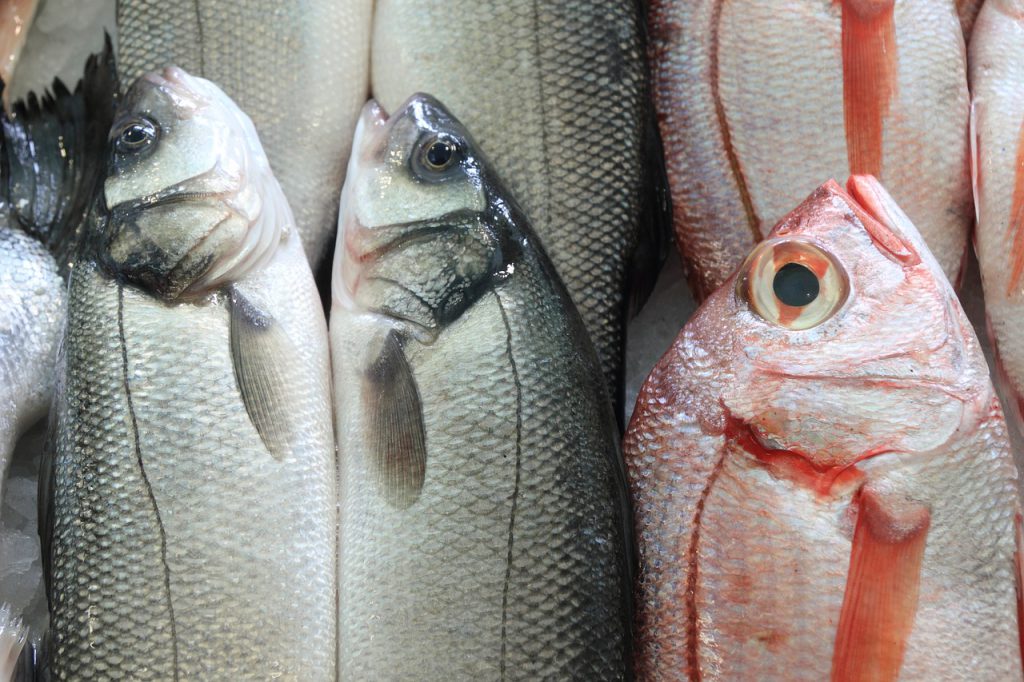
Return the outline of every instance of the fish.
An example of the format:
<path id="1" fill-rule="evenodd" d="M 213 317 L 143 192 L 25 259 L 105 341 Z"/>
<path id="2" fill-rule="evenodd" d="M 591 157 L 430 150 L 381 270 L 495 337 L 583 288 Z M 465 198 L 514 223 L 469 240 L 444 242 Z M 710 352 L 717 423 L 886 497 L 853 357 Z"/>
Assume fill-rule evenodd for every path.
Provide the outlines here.
<path id="1" fill-rule="evenodd" d="M 367 105 L 358 124 L 341 204 L 340 232 L 335 252 L 330 322 L 340 479 L 339 676 L 343 679 L 432 680 L 503 679 L 624 680 L 631 642 L 631 536 L 619 433 L 597 358 L 579 315 L 528 220 L 464 125 L 437 99 L 418 93 L 389 117 L 374 101 Z"/>
<path id="2" fill-rule="evenodd" d="M 1024 74 L 1019 61 L 1024 55 L 1024 42 L 1019 38 L 1024 26 L 1024 1 L 994 0 L 986 4 L 978 18 L 970 49 L 970 79 L 972 91 L 972 171 L 977 219 L 974 241 L 982 279 L 987 323 L 996 353 L 998 383 L 1006 399 L 1004 405 L 1016 434 L 1024 435 L 1024 342 L 1021 338 L 1024 311 L 1024 159 L 1024 97 L 1017 86 Z"/>
<path id="3" fill-rule="evenodd" d="M 0 295 L 0 499 L 7 470 L 17 439 L 45 416 L 52 398 L 56 351 L 65 310 L 65 276 L 75 251 L 84 217 L 101 177 L 103 164 L 96 160 L 104 154 L 106 133 L 112 120 L 115 74 L 110 50 L 90 57 L 83 78 L 72 92 L 58 79 L 53 82 L 51 92 L 17 101 L 1 115 L 0 184 Z"/>
<path id="4" fill-rule="evenodd" d="M 624 444 L 639 546 L 637 680 L 873 680 L 1022 679 L 1019 625 L 1021 512 L 1005 421 L 974 331 L 941 268 L 907 215 L 873 176 L 851 176 L 845 190 L 833 180 L 821 186 L 777 224 L 737 270 L 697 311 L 644 383 Z"/>
<path id="5" fill-rule="evenodd" d="M 172 64 L 219 84 L 253 120 L 271 164 L 295 214 L 300 235 L 314 272 L 328 250 L 336 227 L 339 197 L 356 120 L 368 94 L 372 0 L 301 0 L 284 3 L 267 0 L 117 0 L 118 64 L 122 77 L 130 83 L 143 74 Z"/>
<path id="6" fill-rule="evenodd" d="M 371 55 L 371 92 L 386 110 L 394 110 L 416 92 L 428 92 L 442 101 L 466 124 L 520 202 L 585 322 L 619 413 L 623 402 L 623 372 L 627 319 L 647 298 L 669 246 L 668 198 L 648 81 L 643 10 L 637 0 L 547 2 L 516 1 L 379 0 L 376 4 Z"/>
<path id="7" fill-rule="evenodd" d="M 972 215 L 968 139 L 969 101 L 963 33 L 953 0 L 842 0 L 810 3 L 769 0 L 729 3 L 718 0 L 655 0 L 649 17 L 655 101 L 664 144 L 676 238 L 696 295 L 700 300 L 718 288 L 781 217 L 818 186 L 821 178 L 865 174 L 877 176 L 920 229 L 948 278 L 956 284 L 961 274 Z"/>
<path id="8" fill-rule="evenodd" d="M 57 359 L 57 385 L 40 479 L 40 524 L 51 621 L 45 658 L 53 679 L 334 679 L 336 651 L 336 493 L 327 329 L 320 301 L 287 200 L 270 169 L 251 120 L 213 83 L 173 67 L 139 77 L 120 102 L 109 135 L 109 167 L 69 282 L 67 320 Z"/>

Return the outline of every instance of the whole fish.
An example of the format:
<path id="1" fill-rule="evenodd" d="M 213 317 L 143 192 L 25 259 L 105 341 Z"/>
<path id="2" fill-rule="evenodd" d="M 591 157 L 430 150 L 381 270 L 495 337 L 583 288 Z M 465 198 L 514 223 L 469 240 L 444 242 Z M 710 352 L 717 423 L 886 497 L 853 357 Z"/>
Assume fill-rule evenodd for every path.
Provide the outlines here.
<path id="1" fill-rule="evenodd" d="M 18 102 L 0 120 L 3 132 L 0 180 L 0 356 L 0 498 L 8 463 L 18 437 L 45 415 L 52 398 L 56 351 L 65 310 L 66 286 L 63 276 L 72 258 L 82 223 L 102 173 L 106 133 L 112 118 L 114 89 L 112 57 L 109 52 L 90 58 L 83 79 L 72 93 L 59 81 L 54 81 L 52 93 Z"/>
<path id="2" fill-rule="evenodd" d="M 852 176 L 846 193 L 833 181 L 822 186 L 778 224 L 731 278 L 703 304 L 653 371 L 642 390 L 624 443 L 640 548 L 638 678 L 654 680 L 815 680 L 887 682 L 893 680 L 1021 680 L 1019 551 L 1020 521 L 1016 472 L 1003 419 L 977 339 L 946 278 L 908 218 L 873 177 Z"/>
<path id="3" fill-rule="evenodd" d="M 337 223 L 338 202 L 352 135 L 360 109 L 367 98 L 372 0 L 295 0 L 284 3 L 273 0 L 117 0 L 118 65 L 123 82 L 131 82 L 144 73 L 173 64 L 219 84 L 253 120 L 273 169 L 292 207 L 305 250 L 314 269 L 328 249 Z"/>
<path id="4" fill-rule="evenodd" d="M 652 3 L 650 18 L 655 93 L 673 202 L 676 236 L 699 298 L 708 295 L 726 279 L 771 226 L 818 185 L 822 177 L 870 174 L 879 178 L 918 226 L 945 273 L 954 283 L 959 277 L 972 216 L 967 141 L 969 108 L 963 35 L 953 0 L 846 0 L 807 2 L 772 0 L 725 2 L 721 0 L 658 0 Z"/>
<path id="5" fill-rule="evenodd" d="M 123 99 L 110 134 L 110 168 L 102 191 L 106 210 L 86 238 L 92 251 L 78 260 L 70 277 L 68 310 L 51 425 L 52 448 L 41 475 L 43 549 L 51 611 L 49 663 L 54 679 L 335 679 L 336 544 L 335 475 L 326 327 L 319 299 L 286 199 L 271 172 L 250 120 L 215 85 L 173 67 L 138 79 Z"/>
<path id="6" fill-rule="evenodd" d="M 991 337 L 996 347 L 998 372 L 1004 392 L 1008 416 L 1024 436 L 1024 264 L 1024 93 L 1020 86 L 1024 78 L 1024 7 L 1023 0 L 991 0 L 979 15 L 970 50 L 970 74 L 972 93 L 972 130 L 975 197 L 978 220 L 974 239 L 984 288 L 986 313 Z"/>
<path id="7" fill-rule="evenodd" d="M 630 306 L 646 297 L 658 272 L 662 254 L 659 222 L 657 181 L 663 174 L 647 84 L 643 16 L 637 0 L 581 1 L 378 0 L 375 8 L 371 80 L 373 95 L 387 109 L 394 109 L 415 92 L 427 92 L 441 99 L 467 125 L 523 207 L 577 307 L 597 351 L 613 400 L 621 408 L 625 325 Z"/>
<path id="8" fill-rule="evenodd" d="M 340 233 L 335 255 L 331 327 L 341 488 L 339 620 L 339 672 L 341 679 L 394 680 L 505 679 L 618 680 L 626 676 L 631 622 L 626 491 L 616 424 L 595 354 L 576 310 L 523 214 L 461 124 L 434 98 L 418 94 L 389 119 L 374 102 L 366 106 L 358 127 L 342 200 Z"/>

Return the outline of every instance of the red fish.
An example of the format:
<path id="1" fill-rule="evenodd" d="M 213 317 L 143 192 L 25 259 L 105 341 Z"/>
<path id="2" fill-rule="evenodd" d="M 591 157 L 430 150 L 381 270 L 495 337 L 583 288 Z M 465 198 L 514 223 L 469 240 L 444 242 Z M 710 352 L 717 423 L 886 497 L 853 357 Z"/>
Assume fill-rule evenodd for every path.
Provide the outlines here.
<path id="1" fill-rule="evenodd" d="M 777 221 L 825 178 L 869 173 L 881 179 L 920 229 L 949 279 L 959 276 L 972 215 L 967 140 L 969 110 L 964 39 L 954 0 L 822 0 L 814 3 L 783 0 L 654 0 L 649 17 L 655 95 L 672 194 L 676 235 L 700 298 L 717 288 Z"/>
<path id="2" fill-rule="evenodd" d="M 1010 453 L 1004 421 L 977 339 L 940 267 L 907 217 L 873 177 L 853 176 L 845 190 L 830 180 L 778 223 L 735 274 L 705 302 L 646 380 L 626 435 L 625 450 L 640 546 L 638 676 L 642 680 L 830 680 L 834 682 L 962 679 L 1021 680 L 1022 674 L 1018 626 L 1017 472 Z"/>

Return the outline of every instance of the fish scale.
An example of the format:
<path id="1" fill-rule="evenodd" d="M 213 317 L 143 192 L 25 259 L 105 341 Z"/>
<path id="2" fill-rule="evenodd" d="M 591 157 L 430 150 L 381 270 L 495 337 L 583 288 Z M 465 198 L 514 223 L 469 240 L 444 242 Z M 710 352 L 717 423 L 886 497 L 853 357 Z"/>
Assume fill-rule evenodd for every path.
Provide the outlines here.
<path id="1" fill-rule="evenodd" d="M 465 122 L 525 210 L 581 314 L 601 360 L 611 394 L 621 400 L 625 317 L 631 296 L 642 297 L 643 291 L 633 285 L 631 266 L 639 248 L 651 240 L 645 221 L 645 192 L 652 181 L 645 169 L 647 90 L 640 12 L 632 0 L 608 3 L 527 1 L 467 3 L 410 0 L 381 0 L 376 6 L 371 79 L 374 96 L 390 111 L 415 92 L 431 93 Z M 657 270 L 656 264 L 645 263 L 641 273 Z"/>
<path id="2" fill-rule="evenodd" d="M 274 170 L 288 198 L 307 253 L 315 267 L 324 253 L 336 226 L 338 201 L 355 122 L 367 94 L 368 48 L 372 3 L 367 0 L 307 0 L 285 3 L 262 0 L 199 0 L 195 1 L 119 0 L 117 4 L 118 66 L 123 82 L 129 83 L 146 72 L 173 64 L 218 83 L 253 120 Z"/>

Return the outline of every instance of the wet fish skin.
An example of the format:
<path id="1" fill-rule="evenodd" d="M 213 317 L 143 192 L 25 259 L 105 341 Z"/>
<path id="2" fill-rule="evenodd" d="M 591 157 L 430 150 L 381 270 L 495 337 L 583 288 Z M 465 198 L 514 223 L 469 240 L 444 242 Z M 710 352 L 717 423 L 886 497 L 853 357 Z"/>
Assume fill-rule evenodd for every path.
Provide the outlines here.
<path id="1" fill-rule="evenodd" d="M 878 176 L 918 226 L 951 282 L 958 279 L 972 216 L 966 131 L 969 113 L 964 40 L 953 0 L 901 0 L 794 3 L 778 0 L 731 3 L 718 0 L 661 0 L 652 3 L 649 17 L 655 101 L 665 147 L 676 237 L 700 299 L 717 289 L 775 223 L 825 178 L 867 173 Z"/>
<path id="2" fill-rule="evenodd" d="M 663 258 L 662 236 L 670 231 L 644 212 L 656 212 L 657 201 L 650 193 L 660 175 L 646 166 L 661 164 L 645 146 L 656 131 L 649 103 L 642 10 L 636 0 L 548 2 L 445 2 L 438 0 L 380 0 L 375 9 L 371 78 L 373 96 L 390 111 L 418 91 L 437 96 L 467 125 L 523 207 L 577 307 L 596 348 L 613 398 L 621 408 L 625 325 L 631 305 L 646 298 Z"/>
<path id="3" fill-rule="evenodd" d="M 638 678 L 654 680 L 886 680 L 951 679 L 1020 680 L 1022 675 L 1018 631 L 1019 510 L 1016 475 L 1002 415 L 979 346 L 952 290 L 911 223 L 873 178 L 853 177 L 847 193 L 834 183 L 826 184 L 780 222 L 757 253 L 701 306 L 642 388 L 624 446 L 635 510 L 640 552 Z M 819 326 L 796 332 L 762 318 L 748 302 L 755 283 L 774 285 L 751 274 L 754 262 L 782 268 L 788 244 L 809 242 L 849 275 L 849 297 Z"/>
<path id="4" fill-rule="evenodd" d="M 90 58 L 82 81 L 72 93 L 59 81 L 54 81 L 52 93 L 17 101 L 0 119 L 3 132 L 0 220 L 0 444 L 0 497 L 9 460 L 18 437 L 45 415 L 52 398 L 55 356 L 66 304 L 66 283 L 63 278 L 77 245 L 79 228 L 102 172 L 101 152 L 112 115 L 113 69 L 110 52 Z"/>
<path id="5" fill-rule="evenodd" d="M 173 64 L 219 84 L 254 121 L 274 171 L 293 209 L 304 247 L 314 269 L 325 253 L 337 223 L 337 207 L 353 130 L 368 89 L 370 23 L 373 4 L 370 0 L 306 0 L 283 3 L 266 0 L 117 0 L 118 62 L 123 82 L 130 83 L 144 73 Z"/>
<path id="6" fill-rule="evenodd" d="M 335 478 L 326 328 L 317 293 L 283 193 L 272 176 L 251 123 L 214 85 L 173 68 L 139 79 L 122 102 L 112 132 L 113 162 L 104 186 L 105 220 L 88 237 L 91 250 L 73 269 L 51 429 L 52 449 L 43 465 L 41 496 L 44 558 L 51 609 L 51 667 L 54 679 L 267 679 L 331 680 L 335 675 Z"/>
<path id="7" fill-rule="evenodd" d="M 480 679 L 627 679 L 631 624 L 628 517 L 618 433 L 596 357 L 576 311 L 518 206 L 502 186 L 462 125 L 435 99 L 419 94 L 389 118 L 369 104 L 358 127 L 342 201 L 342 225 L 335 257 L 331 327 L 341 479 L 340 632 L 339 672 L 342 678 L 409 680 Z M 438 141 L 452 153 L 442 169 L 426 167 L 427 151 Z"/>
<path id="8" fill-rule="evenodd" d="M 978 218 L 974 237 L 985 296 L 985 308 L 990 334 L 996 347 L 999 379 L 1004 392 L 1008 417 L 1020 434 L 1024 434 L 1021 397 L 1024 393 L 1024 342 L 1021 337 L 1021 322 L 1024 311 L 1024 285 L 1021 278 L 1021 267 L 1024 262 L 1024 223 L 1019 212 L 1024 198 L 1020 165 L 1022 151 L 1021 132 L 1024 127 L 1024 99 L 1017 86 L 1024 74 L 1020 60 L 1024 55 L 1024 3 L 1004 0 L 988 2 L 979 16 L 970 48 L 970 76 L 972 91 L 972 139 L 975 200 Z"/>

